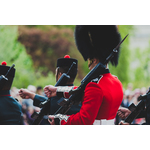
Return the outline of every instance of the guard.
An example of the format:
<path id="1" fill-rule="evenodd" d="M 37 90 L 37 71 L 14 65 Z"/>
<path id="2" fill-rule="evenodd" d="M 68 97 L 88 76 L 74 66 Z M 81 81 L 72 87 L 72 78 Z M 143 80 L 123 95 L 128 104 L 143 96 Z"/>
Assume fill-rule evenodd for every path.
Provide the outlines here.
<path id="1" fill-rule="evenodd" d="M 20 103 L 10 95 L 10 91 L 13 80 L 15 76 L 15 70 L 13 67 L 8 74 L 7 76 L 7 80 L 0 91 L 0 124 L 3 125 L 18 125 L 22 124 L 22 107 Z M 8 71 L 10 68 L 7 64 L 6 62 L 2 62 L 2 64 L 0 66 L 0 75 L 4 76 Z"/>
<path id="2" fill-rule="evenodd" d="M 56 124 L 56 118 L 58 118 L 57 121 L 58 124 L 67 125 L 92 125 L 97 120 L 99 124 L 103 124 L 103 123 L 114 119 L 116 115 L 118 109 L 122 101 L 123 97 L 123 88 L 121 83 L 116 76 L 113 76 L 110 72 L 108 68 L 108 64 L 106 64 L 105 73 L 100 76 L 96 79 L 92 81 L 85 87 L 84 94 L 82 101 L 82 106 L 79 112 L 74 115 L 63 115 L 59 114 L 55 116 L 49 116 L 50 120 L 48 121 L 52 124 Z M 91 71 L 99 62 L 103 63 L 113 50 L 117 46 L 121 40 L 121 38 L 116 25 L 77 25 L 75 31 L 75 38 L 77 47 L 80 52 L 85 60 L 88 60 L 88 66 Z M 50 97 L 56 92 L 60 92 L 58 88 L 50 86 L 45 86 L 44 90 L 48 97 Z M 119 54 L 118 52 L 111 60 L 111 65 L 117 66 L 118 62 Z M 119 51 L 119 47 L 117 50 Z M 59 118 L 59 123 L 58 121 Z"/>

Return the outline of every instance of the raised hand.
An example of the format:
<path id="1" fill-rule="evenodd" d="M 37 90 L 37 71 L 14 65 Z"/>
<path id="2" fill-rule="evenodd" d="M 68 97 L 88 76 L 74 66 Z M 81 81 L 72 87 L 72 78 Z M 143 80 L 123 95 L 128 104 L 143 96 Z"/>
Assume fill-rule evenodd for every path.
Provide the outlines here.
<path id="1" fill-rule="evenodd" d="M 44 91 L 48 98 L 56 96 L 57 87 L 55 87 L 51 85 L 48 85 L 44 87 Z"/>
<path id="2" fill-rule="evenodd" d="M 26 99 L 32 99 L 33 100 L 35 96 L 35 93 L 32 92 L 26 89 L 21 88 L 19 91 L 19 94 L 21 98 Z"/>
<path id="3" fill-rule="evenodd" d="M 117 114 L 118 112 L 118 116 L 122 119 L 125 119 L 131 112 L 129 109 L 122 107 L 120 109 L 119 107 Z"/>

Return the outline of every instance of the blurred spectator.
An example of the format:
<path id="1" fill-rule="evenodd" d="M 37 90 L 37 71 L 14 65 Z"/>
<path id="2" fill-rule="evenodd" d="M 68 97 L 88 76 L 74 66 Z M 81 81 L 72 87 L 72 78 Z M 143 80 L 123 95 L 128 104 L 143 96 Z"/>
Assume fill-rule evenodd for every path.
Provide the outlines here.
<path id="1" fill-rule="evenodd" d="M 132 83 L 128 83 L 127 90 L 132 91 L 133 87 L 133 84 Z"/>
<path id="2" fill-rule="evenodd" d="M 128 83 L 127 88 L 125 91 L 125 95 L 129 95 L 133 88 L 133 84 L 132 83 Z"/>
<path id="3" fill-rule="evenodd" d="M 146 87 L 142 87 L 141 90 L 141 95 L 146 94 L 147 90 Z"/>
<path id="4" fill-rule="evenodd" d="M 18 100 L 21 105 L 22 103 L 22 98 L 20 97 L 18 91 L 19 93 L 19 89 L 15 88 L 17 87 L 12 87 L 10 91 L 12 97 Z"/>
<path id="5" fill-rule="evenodd" d="M 25 118 L 24 123 L 24 124 L 28 124 L 31 125 L 33 121 L 33 118 L 32 120 L 31 116 L 35 111 L 38 112 L 40 111 L 40 108 L 34 106 L 33 104 L 33 100 L 31 99 L 22 99 L 22 109 L 24 110 L 22 110 L 24 114 L 24 120 Z M 29 85 L 27 88 L 28 90 L 34 93 L 36 93 L 36 87 L 32 85 Z"/>
<path id="6" fill-rule="evenodd" d="M 128 102 L 128 106 L 132 104 L 134 101 L 133 100 L 134 96 L 134 92 L 132 91 L 131 90 L 128 96 L 127 95 Z"/>
<path id="7" fill-rule="evenodd" d="M 128 98 L 126 97 L 128 97 L 127 93 L 124 92 L 122 104 L 121 102 L 121 106 L 127 108 L 129 105 Z"/>
<path id="8" fill-rule="evenodd" d="M 136 106 L 138 102 L 137 100 L 141 93 L 141 90 L 138 88 L 137 87 L 134 91 L 134 95 L 132 100 L 132 104 L 133 102 Z M 130 104 L 131 104 L 131 103 L 130 102 Z"/>
<path id="9" fill-rule="evenodd" d="M 38 86 L 36 92 L 36 94 L 44 96 L 43 88 L 40 86 Z"/>
<path id="10" fill-rule="evenodd" d="M 133 93 L 132 91 L 133 87 L 132 83 L 128 83 L 127 89 L 125 90 L 124 91 L 124 95 L 123 100 L 121 106 L 126 108 L 132 103 Z"/>
<path id="11" fill-rule="evenodd" d="M 120 106 L 123 107 L 128 108 L 129 106 L 132 102 L 133 95 L 133 91 L 127 90 L 129 91 L 125 90 L 124 89 L 124 93 L 122 102 Z M 115 120 L 115 125 L 117 125 L 121 120 L 121 119 L 118 115 L 117 113 Z"/>
<path id="12" fill-rule="evenodd" d="M 28 121 L 27 116 L 24 112 L 23 115 L 23 119 L 24 125 L 29 125 Z"/>
<path id="13" fill-rule="evenodd" d="M 17 88 L 16 87 L 12 87 L 10 92 L 12 97 L 15 98 L 16 98 L 17 90 Z"/>
<path id="14" fill-rule="evenodd" d="M 138 98 L 141 94 L 142 95 L 146 93 L 146 88 L 142 87 L 141 89 L 137 88 L 134 90 L 134 95 L 133 102 L 136 106 L 138 103 Z M 143 124 L 141 123 L 145 122 L 145 118 L 138 118 L 134 120 L 134 123 L 137 124 Z"/>
<path id="15" fill-rule="evenodd" d="M 33 100 L 31 99 L 22 99 L 22 103 L 24 106 L 24 104 L 28 107 L 26 108 L 30 107 L 34 108 L 36 106 L 33 106 Z M 34 93 L 36 93 L 36 87 L 32 85 L 29 85 L 27 88 L 28 90 Z"/>
<path id="16" fill-rule="evenodd" d="M 128 87 L 127 91 L 126 89 L 124 93 L 124 98 L 122 103 L 121 106 L 124 107 L 128 108 L 133 102 L 136 106 L 138 104 L 138 100 L 137 100 L 139 96 L 145 94 L 146 92 L 146 88 L 144 87 L 140 88 L 142 89 L 138 88 L 137 87 L 134 91 L 130 90 L 132 89 L 132 85 L 131 87 L 132 84 L 129 84 Z M 141 123 L 145 122 L 145 118 L 140 118 L 136 119 L 131 123 L 136 124 L 143 124 Z M 116 119 L 121 120 L 121 118 L 117 119 L 119 118 Z M 115 117 L 119 117 L 118 115 Z M 118 123 L 117 121 L 116 125 Z"/>

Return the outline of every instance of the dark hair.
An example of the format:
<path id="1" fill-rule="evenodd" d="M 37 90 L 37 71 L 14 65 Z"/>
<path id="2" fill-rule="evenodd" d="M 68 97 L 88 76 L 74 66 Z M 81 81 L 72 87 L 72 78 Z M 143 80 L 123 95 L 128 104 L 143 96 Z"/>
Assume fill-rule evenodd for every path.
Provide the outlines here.
<path id="1" fill-rule="evenodd" d="M 41 90 L 42 88 L 42 86 L 37 86 L 37 90 Z"/>
<path id="2" fill-rule="evenodd" d="M 9 76 L 7 77 L 8 81 L 6 81 L 4 86 L 3 86 L 2 90 L 10 90 L 11 88 L 14 77 Z M 1 83 L 0 82 L 0 84 L 1 84 Z"/>
<path id="3" fill-rule="evenodd" d="M 77 74 L 77 69 L 76 68 L 72 70 L 69 75 L 70 76 L 70 80 L 69 78 L 68 82 L 74 82 L 75 78 Z M 60 73 L 64 74 L 62 73 L 67 73 L 69 69 L 69 67 L 58 67 L 57 75 Z"/>

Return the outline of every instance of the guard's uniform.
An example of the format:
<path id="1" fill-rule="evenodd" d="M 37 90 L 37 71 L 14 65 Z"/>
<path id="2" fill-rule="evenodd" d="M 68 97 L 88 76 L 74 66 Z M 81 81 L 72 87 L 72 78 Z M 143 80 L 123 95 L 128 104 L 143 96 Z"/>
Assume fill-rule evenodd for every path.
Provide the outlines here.
<path id="1" fill-rule="evenodd" d="M 10 91 L 6 90 L 8 91 L 1 91 L 0 94 L 0 125 L 18 125 L 22 124 L 22 107 L 21 105 L 17 100 L 10 96 Z"/>
<path id="2" fill-rule="evenodd" d="M 52 115 L 60 108 L 60 105 L 58 105 L 64 98 L 63 97 L 61 98 L 57 96 L 53 97 L 52 96 L 50 103 L 50 109 L 49 114 Z M 46 101 L 47 99 L 47 97 L 41 96 L 36 94 L 33 100 L 33 105 L 39 107 L 40 103 Z M 69 115 L 75 114 L 80 111 L 81 105 L 81 104 L 77 105 L 73 105 L 67 113 Z"/>
<path id="3" fill-rule="evenodd" d="M 60 68 L 64 68 L 68 67 L 67 71 L 68 73 L 68 70 L 74 61 L 74 63 L 76 63 L 74 67 L 74 69 L 72 69 L 70 73 L 70 77 L 75 78 L 77 73 L 77 66 L 78 60 L 72 58 L 71 59 L 69 55 L 65 55 L 64 58 L 59 58 L 57 61 L 57 67 Z M 52 97 L 50 103 L 49 110 L 49 114 L 51 115 L 55 114 L 55 113 L 61 106 L 58 104 L 65 98 L 56 96 L 54 97 Z M 40 103 L 45 101 L 49 98 L 42 96 L 36 94 L 33 100 L 33 105 L 39 107 Z M 81 108 L 81 104 L 77 105 L 75 105 L 71 106 L 70 110 L 67 113 L 67 115 L 77 114 L 75 113 L 79 112 L 80 108 Z M 45 120 L 42 121 L 41 124 L 46 124 L 50 125 L 48 121 L 48 117 L 46 116 L 44 116 Z M 73 86 L 73 84 L 67 84 L 69 85 L 65 85 L 68 86 Z"/>
<path id="4" fill-rule="evenodd" d="M 15 76 L 15 68 L 11 68 L 11 70 L 9 66 L 5 66 L 8 64 L 6 62 L 2 62 L 0 66 L 0 75 L 6 76 L 7 79 L 9 79 L 5 82 L 3 83 L 2 81 L 4 80 L 0 80 L 1 81 L 0 83 L 2 86 L 0 90 L 0 124 L 3 125 L 18 125 L 23 124 L 22 107 L 20 103 L 10 95 L 10 90 L 13 80 Z M 9 69 L 9 73 L 8 71 Z"/>
<path id="5" fill-rule="evenodd" d="M 65 125 L 65 124 L 68 125 L 92 125 L 96 119 L 97 120 L 108 119 L 106 120 L 114 119 L 116 115 L 118 109 L 121 103 L 123 98 L 123 94 L 122 85 L 118 78 L 108 73 L 105 74 L 104 73 L 98 81 L 98 83 L 91 82 L 86 86 L 82 102 L 82 106 L 79 113 L 69 116 L 61 115 L 59 116 L 58 114 L 60 121 L 61 119 L 60 124 Z"/>
<path id="6" fill-rule="evenodd" d="M 61 68 L 65 68 L 68 67 L 67 71 L 68 73 L 68 70 L 74 61 L 74 63 L 76 63 L 74 67 L 74 69 L 72 69 L 70 73 L 70 77 L 73 76 L 71 77 L 75 78 L 77 73 L 77 68 L 78 60 L 72 58 L 71 59 L 69 55 L 65 55 L 64 58 L 59 58 L 57 61 L 57 67 L 59 68 L 63 67 Z M 61 98 L 57 96 L 53 97 L 52 96 L 50 103 L 50 109 L 49 114 L 52 115 L 60 108 L 60 105 L 57 105 L 65 98 Z M 47 99 L 47 97 L 44 97 L 39 95 L 35 95 L 34 99 L 33 104 L 34 105 L 38 107 L 39 107 L 40 103 L 46 101 Z M 77 105 L 73 105 L 69 111 L 66 113 L 69 115 L 74 114 L 78 112 L 79 112 L 80 108 L 81 108 L 81 104 Z M 73 86 L 73 84 L 67 84 L 69 85 L 65 85 L 68 86 Z"/>

